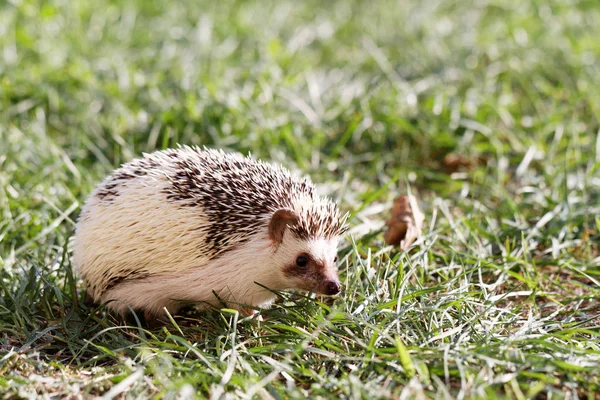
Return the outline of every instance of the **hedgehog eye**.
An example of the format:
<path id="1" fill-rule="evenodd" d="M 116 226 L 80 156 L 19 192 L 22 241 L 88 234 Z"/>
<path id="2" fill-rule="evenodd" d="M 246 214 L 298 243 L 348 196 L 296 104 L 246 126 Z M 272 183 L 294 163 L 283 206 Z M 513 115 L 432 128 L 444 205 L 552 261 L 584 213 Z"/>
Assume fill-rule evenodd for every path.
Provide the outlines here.
<path id="1" fill-rule="evenodd" d="M 338 259 L 337 254 L 334 258 L 333 262 L 335 263 L 333 264 L 337 264 Z"/>
<path id="2" fill-rule="evenodd" d="M 303 254 L 301 255 L 299 255 L 296 260 L 296 265 L 299 267 L 303 268 L 307 266 L 309 261 L 309 257 Z"/>

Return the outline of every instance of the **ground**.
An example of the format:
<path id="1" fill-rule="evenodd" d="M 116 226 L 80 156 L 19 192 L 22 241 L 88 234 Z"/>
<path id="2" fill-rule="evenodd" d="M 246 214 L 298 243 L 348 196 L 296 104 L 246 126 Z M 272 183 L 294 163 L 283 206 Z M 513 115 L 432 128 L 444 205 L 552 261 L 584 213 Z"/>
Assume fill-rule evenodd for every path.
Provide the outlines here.
<path id="1" fill-rule="evenodd" d="M 14 0 L 0 4 L 0 393 L 7 398 L 32 397 L 211 398 L 598 398 L 600 390 L 600 5 L 596 0 L 348 1 L 211 2 Z M 281 293 L 281 300 L 259 320 L 241 317 L 229 310 L 174 316 L 171 324 L 152 330 L 123 322 L 83 303 L 84 289 L 72 270 L 70 241 L 83 200 L 108 171 L 142 153 L 179 144 L 203 145 L 254 154 L 308 175 L 350 215 L 351 228 L 338 253 L 345 293 L 333 300 L 300 293 Z M 394 198 L 409 191 L 416 196 L 426 217 L 423 237 L 405 253 L 384 243 L 382 234 Z"/>

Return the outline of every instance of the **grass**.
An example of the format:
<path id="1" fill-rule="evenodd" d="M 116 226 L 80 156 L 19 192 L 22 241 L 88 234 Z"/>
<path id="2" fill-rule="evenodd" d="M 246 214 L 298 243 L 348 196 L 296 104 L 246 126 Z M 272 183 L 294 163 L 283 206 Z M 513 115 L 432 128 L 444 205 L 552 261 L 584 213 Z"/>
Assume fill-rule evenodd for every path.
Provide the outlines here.
<path id="1" fill-rule="evenodd" d="M 210 2 L 14 0 L 0 4 L 0 392 L 3 397 L 211 398 L 598 398 L 600 391 L 600 53 L 600 6 L 593 0 L 515 0 L 371 2 L 352 1 Z M 142 153 L 179 144 L 201 144 L 255 155 L 307 173 L 351 215 L 351 230 L 339 252 L 345 293 L 335 300 L 287 292 L 273 309 L 262 311 L 263 321 L 244 319 L 230 311 L 174 316 L 171 324 L 156 330 L 124 325 L 100 309 L 90 310 L 82 303 L 83 289 L 72 271 L 69 242 L 81 204 L 97 182 L 118 165 Z M 410 189 L 417 195 L 427 219 L 423 238 L 406 254 L 383 244 L 383 228 L 394 198 Z"/>

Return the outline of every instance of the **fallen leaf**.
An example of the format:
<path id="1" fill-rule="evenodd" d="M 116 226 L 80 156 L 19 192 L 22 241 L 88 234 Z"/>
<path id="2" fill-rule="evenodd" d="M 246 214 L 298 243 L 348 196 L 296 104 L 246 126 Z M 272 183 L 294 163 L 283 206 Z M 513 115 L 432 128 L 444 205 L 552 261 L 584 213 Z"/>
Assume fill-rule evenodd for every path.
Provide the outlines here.
<path id="1" fill-rule="evenodd" d="M 454 153 L 448 153 L 443 160 L 443 164 L 446 172 L 450 174 L 456 172 L 460 170 L 465 170 L 469 171 L 474 169 L 476 166 L 485 164 L 487 161 L 485 157 L 481 156 L 477 157 L 471 156 L 467 156 Z"/>
<path id="2" fill-rule="evenodd" d="M 394 202 L 392 210 L 392 216 L 387 222 L 388 229 L 384 236 L 386 243 L 390 245 L 399 245 L 401 250 L 406 250 L 416 240 L 421 236 L 424 219 L 424 215 L 419 208 L 415 197 L 411 195 L 404 195 L 397 198 Z"/>

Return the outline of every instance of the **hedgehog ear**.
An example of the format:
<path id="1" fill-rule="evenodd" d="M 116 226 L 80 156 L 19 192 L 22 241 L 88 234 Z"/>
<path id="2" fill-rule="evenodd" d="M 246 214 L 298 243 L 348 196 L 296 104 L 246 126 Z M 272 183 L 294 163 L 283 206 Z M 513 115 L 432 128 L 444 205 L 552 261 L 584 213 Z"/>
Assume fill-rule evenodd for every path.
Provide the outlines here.
<path id="1" fill-rule="evenodd" d="M 293 210 L 284 208 L 276 211 L 271 218 L 269 225 L 269 236 L 275 243 L 279 244 L 282 242 L 286 227 L 289 225 L 293 225 L 298 221 L 298 216 Z"/>

